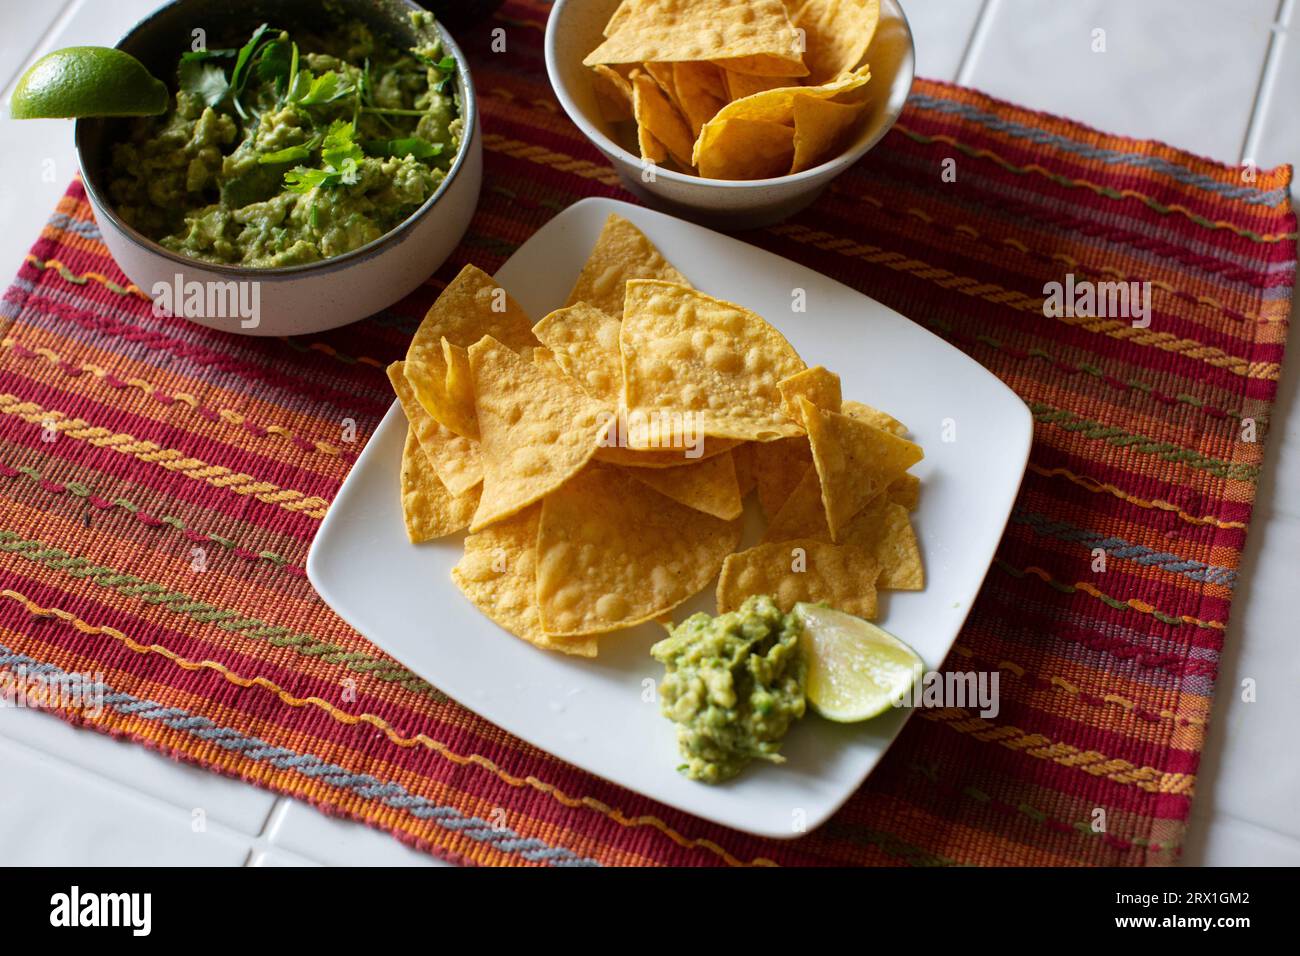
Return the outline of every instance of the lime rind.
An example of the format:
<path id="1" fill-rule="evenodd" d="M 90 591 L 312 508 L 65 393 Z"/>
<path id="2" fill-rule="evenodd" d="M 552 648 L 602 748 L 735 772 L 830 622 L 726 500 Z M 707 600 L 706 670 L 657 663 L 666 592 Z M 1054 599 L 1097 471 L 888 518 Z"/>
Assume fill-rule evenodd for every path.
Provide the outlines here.
<path id="1" fill-rule="evenodd" d="M 143 116 L 160 114 L 166 111 L 171 97 L 166 85 L 153 76 L 140 61 L 123 51 L 107 47 L 70 47 L 51 52 L 37 60 L 18 81 L 10 103 L 10 115 L 16 119 Z"/>
<path id="2" fill-rule="evenodd" d="M 822 717 L 837 722 L 858 722 L 873 718 L 894 708 L 920 678 L 924 670 L 924 662 L 907 644 L 872 623 L 840 611 L 814 605 L 798 604 L 794 611 L 804 625 L 801 640 L 807 666 L 806 693 L 809 706 Z"/>

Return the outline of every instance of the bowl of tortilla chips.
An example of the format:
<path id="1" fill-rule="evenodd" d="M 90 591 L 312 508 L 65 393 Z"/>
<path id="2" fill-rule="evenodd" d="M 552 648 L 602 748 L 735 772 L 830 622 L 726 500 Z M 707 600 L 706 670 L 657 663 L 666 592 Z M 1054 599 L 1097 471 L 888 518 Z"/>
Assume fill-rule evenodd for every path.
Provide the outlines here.
<path id="1" fill-rule="evenodd" d="M 547 25 L 545 52 L 549 78 L 567 115 L 609 160 L 627 187 L 647 202 L 679 216 L 725 228 L 750 228 L 777 222 L 812 203 L 829 184 L 873 147 L 900 116 L 915 75 L 911 30 L 897 0 L 556 0 Z"/>

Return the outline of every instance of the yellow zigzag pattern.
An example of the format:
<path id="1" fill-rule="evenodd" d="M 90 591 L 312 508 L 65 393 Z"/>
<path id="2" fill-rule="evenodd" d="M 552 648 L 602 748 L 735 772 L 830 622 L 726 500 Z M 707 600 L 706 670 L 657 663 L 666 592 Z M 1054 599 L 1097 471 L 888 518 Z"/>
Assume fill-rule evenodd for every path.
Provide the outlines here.
<path id="1" fill-rule="evenodd" d="M 272 484 L 218 465 L 210 465 L 198 459 L 187 457 L 180 450 L 163 448 L 152 442 L 140 440 L 129 434 L 112 432 L 79 419 L 69 419 L 64 412 L 46 409 L 33 402 L 27 402 L 9 393 L 0 394 L 0 413 L 14 415 L 31 424 L 42 425 L 70 438 L 132 456 L 137 459 L 241 495 L 250 495 L 263 502 L 319 520 L 323 518 L 329 505 L 327 500 Z"/>
<path id="2" fill-rule="evenodd" d="M 113 374 L 109 369 L 88 362 L 72 363 L 50 348 L 21 346 L 31 353 L 40 357 L 57 368 L 74 367 L 81 371 L 87 372 L 102 380 Z M 202 408 L 201 400 L 189 393 L 179 392 L 164 393 L 162 389 L 153 383 L 141 378 L 120 379 L 127 386 L 138 390 L 149 396 L 161 393 L 194 409 Z M 302 438 L 284 425 L 272 424 L 260 426 L 268 434 L 278 435 L 291 440 L 309 441 L 319 452 L 336 457 L 341 455 L 341 449 L 327 441 Z M 215 413 L 224 421 L 235 426 L 244 426 L 248 420 L 246 416 L 231 408 L 218 408 Z M 19 344 L 11 336 L 0 340 L 0 349 L 10 350 Z"/>
<path id="3" fill-rule="evenodd" d="M 1119 784 L 1132 785 L 1149 792 L 1193 796 L 1195 775 L 1165 772 L 1151 767 L 1139 767 L 1120 758 L 1112 758 L 1095 751 L 1082 751 L 1068 744 L 1056 743 L 1039 734 L 1029 733 L 1013 726 L 994 724 L 973 714 L 965 708 L 946 708 L 938 710 L 921 710 L 921 716 L 928 720 L 942 723 L 960 733 L 967 734 L 980 741 L 997 743 L 1006 748 L 1105 778 Z"/>
<path id="4" fill-rule="evenodd" d="M 768 228 L 770 233 L 817 248 L 911 274 L 941 287 L 1021 311 L 1043 315 L 1042 296 L 1032 296 L 954 273 L 879 247 L 836 236 L 794 223 L 786 223 Z M 1097 334 L 1181 355 L 1247 378 L 1276 381 L 1280 374 L 1280 364 L 1268 362 L 1252 363 L 1214 347 L 1168 333 L 1136 328 L 1126 322 L 1114 319 L 1077 316 L 1057 316 L 1054 320 Z"/>

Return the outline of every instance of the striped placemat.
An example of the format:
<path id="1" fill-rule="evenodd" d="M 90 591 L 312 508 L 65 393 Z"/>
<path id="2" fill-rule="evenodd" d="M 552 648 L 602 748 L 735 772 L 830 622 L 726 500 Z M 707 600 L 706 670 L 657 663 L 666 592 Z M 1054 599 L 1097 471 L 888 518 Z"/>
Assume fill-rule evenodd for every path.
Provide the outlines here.
<path id="1" fill-rule="evenodd" d="M 926 325 L 999 375 L 1029 403 L 1038 424 L 1029 473 L 989 577 L 946 669 L 999 671 L 1002 707 L 992 720 L 965 709 L 920 711 L 863 790 L 825 827 L 793 842 L 767 842 L 707 824 L 579 772 L 476 718 L 350 630 L 312 592 L 303 562 L 327 505 L 392 398 L 384 374 L 442 284 L 469 260 L 491 271 L 555 212 L 586 195 L 625 196 L 611 170 L 560 111 L 545 77 L 541 43 L 547 4 L 515 0 L 463 35 L 483 105 L 486 163 L 483 198 L 467 239 L 426 287 L 383 314 L 334 333 L 294 340 L 251 340 L 157 318 L 105 252 L 79 182 L 69 188 L 2 301 L 0 345 L 0 667 L 31 692 L 63 675 L 91 674 L 103 708 L 55 707 L 63 717 L 364 821 L 451 860 L 489 864 L 1148 864 L 1176 860 L 1189 808 L 1285 343 L 1296 252 L 1289 170 L 1232 169 L 1159 144 L 1111 136 L 940 83 L 919 81 L 900 125 L 814 207 L 786 223 L 743 237 L 843 281 Z M 1149 282 L 1150 322 L 1044 313 L 1045 284 Z M 508 53 L 490 52 L 494 28 L 506 30 Z"/>

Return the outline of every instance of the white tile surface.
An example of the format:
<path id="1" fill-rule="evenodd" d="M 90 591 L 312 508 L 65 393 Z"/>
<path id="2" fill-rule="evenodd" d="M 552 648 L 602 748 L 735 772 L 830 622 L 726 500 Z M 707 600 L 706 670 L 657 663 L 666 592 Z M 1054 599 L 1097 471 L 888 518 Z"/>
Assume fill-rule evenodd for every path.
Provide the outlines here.
<path id="1" fill-rule="evenodd" d="M 323 814 L 306 804 L 294 802 L 286 805 L 268 837 L 276 846 L 328 865 L 405 866 L 443 866 L 447 864 L 431 855 L 411 848 L 387 834 L 362 824 Z"/>
<path id="2" fill-rule="evenodd" d="M 1227 816 L 1212 816 L 1201 834 L 1187 843 L 1184 850 L 1184 865 L 1227 866 L 1300 866 L 1300 842 L 1291 837 Z"/>
<path id="3" fill-rule="evenodd" d="M 16 741 L 39 752 L 57 755 L 70 764 L 126 787 L 130 787 L 187 812 L 199 807 L 212 819 L 232 828 L 256 835 L 263 827 L 277 799 L 272 794 L 233 779 L 221 777 L 198 767 L 170 760 L 140 745 L 81 730 L 37 710 L 0 707 L 0 737 Z M 78 745 L 88 736 L 100 737 L 104 747 L 83 747 Z"/>
<path id="4" fill-rule="evenodd" d="M 1300 664 L 1294 622 L 1295 583 L 1300 563 L 1300 519 L 1276 515 L 1252 527 L 1241 577 L 1246 600 L 1235 606 L 1227 639 L 1228 651 L 1221 666 L 1211 726 L 1198 783 L 1198 799 L 1212 806 L 1217 814 L 1227 814 L 1300 839 L 1300 760 L 1295 759 L 1294 728 L 1300 727 Z M 1243 701 L 1244 681 L 1254 682 L 1255 701 Z"/>
<path id="5" fill-rule="evenodd" d="M 956 80 L 963 58 L 966 53 L 977 18 L 988 0 L 903 0 L 904 11 L 917 41 L 916 75 L 927 78 L 951 81 Z"/>
<path id="6" fill-rule="evenodd" d="M 59 19 L 68 12 L 73 0 L 49 0 L 37 3 L 27 3 L 16 0 L 4 0 L 1 20 L 4 38 L 0 43 L 0 86 L 5 86 L 15 79 L 35 48 L 52 28 L 57 29 Z"/>
<path id="7" fill-rule="evenodd" d="M 1262 167 L 1271 167 L 1283 163 L 1300 164 L 1300 122 L 1296 121 L 1297 105 L 1296 99 L 1300 92 L 1300 17 L 1297 0 L 1284 0 L 1280 24 L 1275 30 L 1273 60 L 1265 94 L 1261 97 L 1257 133 L 1246 154 Z"/>
<path id="8" fill-rule="evenodd" d="M 1227 161 L 1238 162 L 1248 141 L 1258 164 L 1300 163 L 1300 23 L 1291 0 L 1189 0 L 903 0 L 917 41 L 919 75 L 966 82 L 1008 99 L 1075 118 L 1108 131 L 1154 137 Z M 128 864 L 173 863 L 285 866 L 325 863 L 430 865 L 437 862 L 372 829 L 318 814 L 313 808 L 173 763 L 141 748 L 70 728 L 46 714 L 0 714 L 0 858 L 9 863 Z M 1300 865 L 1296 818 L 1300 759 L 1293 742 L 1300 715 L 1293 601 L 1300 548 L 1300 376 L 1292 354 L 1274 413 L 1274 430 L 1231 626 L 1186 852 L 1187 863 Z M 13 123 L 0 111 L 0 270 L 11 273 L 75 170 L 70 122 Z M 77 43 L 111 43 L 160 0 L 50 0 L 40 3 L 0 0 L 0 85 L 6 89 L 37 53 Z M 1256 704 L 1243 704 L 1234 689 L 1243 676 L 1256 676 L 1261 689 Z M 192 805 L 208 809 L 208 833 L 194 834 L 190 826 Z M 1094 27 L 1107 29 L 1108 53 L 1092 54 L 1087 47 Z M 1269 71 L 1264 70 L 1272 20 L 1280 12 Z"/>
<path id="9" fill-rule="evenodd" d="M 1245 138 L 1278 0 L 1166 0 L 1068 0 L 995 0 L 986 38 L 977 51 L 978 59 L 963 81 L 991 94 L 1076 119 L 1109 132 L 1162 140 L 1213 158 L 1236 162 Z M 1093 30 L 1105 30 L 1106 53 L 1092 52 Z"/>
<path id="10" fill-rule="evenodd" d="M 191 812 L 153 799 L 8 739 L 0 740 L 0 764 L 5 771 L 0 780 L 0 857 L 6 864 L 51 865 L 242 865 L 248 854 L 246 841 L 209 820 L 204 832 L 196 832 Z"/>

